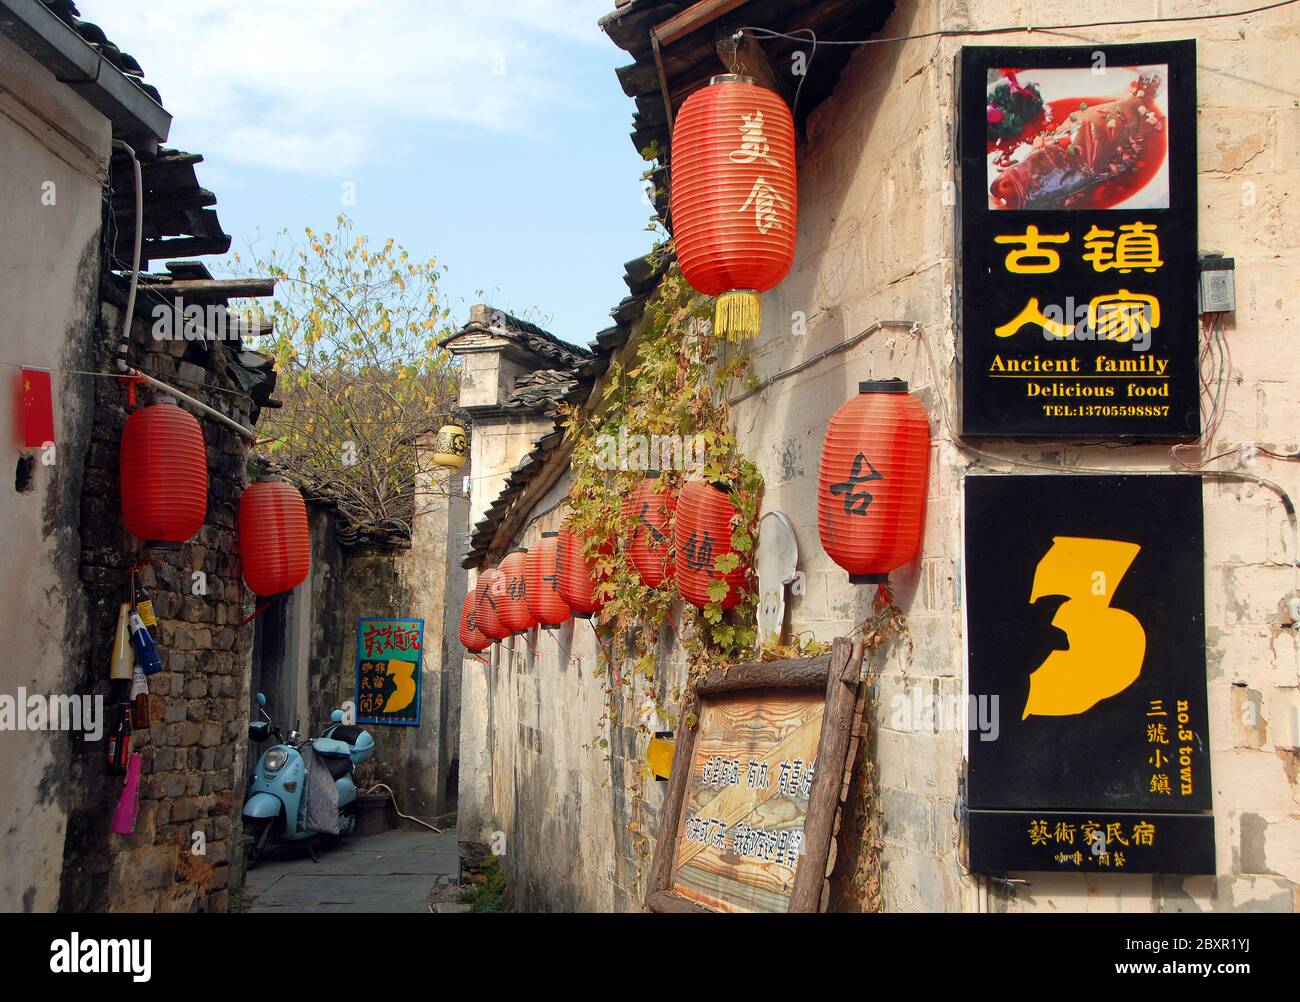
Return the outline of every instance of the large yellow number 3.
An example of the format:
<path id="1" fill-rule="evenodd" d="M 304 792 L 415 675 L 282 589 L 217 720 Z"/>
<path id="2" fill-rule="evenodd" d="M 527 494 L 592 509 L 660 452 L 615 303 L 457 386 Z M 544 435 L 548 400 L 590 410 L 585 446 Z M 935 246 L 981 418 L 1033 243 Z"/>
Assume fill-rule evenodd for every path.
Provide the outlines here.
<path id="1" fill-rule="evenodd" d="M 415 663 L 410 661 L 396 660 L 389 660 L 387 674 L 394 679 L 395 689 L 384 709 L 384 714 L 392 714 L 408 708 L 414 700 L 416 689 L 414 678 Z"/>
<path id="2" fill-rule="evenodd" d="M 1030 678 L 1029 694 L 1022 720 L 1032 715 L 1063 716 L 1082 714 L 1102 700 L 1124 691 L 1139 678 L 1145 655 L 1147 637 L 1141 624 L 1131 613 L 1110 607 L 1114 592 L 1140 552 L 1139 545 L 1119 541 L 1059 536 L 1036 570 L 1030 602 L 1035 603 L 1047 596 L 1067 597 L 1051 622 L 1068 636 L 1068 649 L 1053 651 Z"/>

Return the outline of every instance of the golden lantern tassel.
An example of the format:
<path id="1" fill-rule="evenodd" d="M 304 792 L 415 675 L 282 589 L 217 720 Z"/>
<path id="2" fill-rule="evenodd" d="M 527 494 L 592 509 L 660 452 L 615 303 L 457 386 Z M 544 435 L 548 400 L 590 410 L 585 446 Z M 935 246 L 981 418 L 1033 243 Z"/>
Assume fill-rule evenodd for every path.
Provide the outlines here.
<path id="1" fill-rule="evenodd" d="M 715 335 L 726 340 L 736 342 L 748 340 L 757 337 L 761 330 L 761 299 L 759 293 L 749 290 L 737 290 L 721 294 L 717 299 L 715 309 Z"/>

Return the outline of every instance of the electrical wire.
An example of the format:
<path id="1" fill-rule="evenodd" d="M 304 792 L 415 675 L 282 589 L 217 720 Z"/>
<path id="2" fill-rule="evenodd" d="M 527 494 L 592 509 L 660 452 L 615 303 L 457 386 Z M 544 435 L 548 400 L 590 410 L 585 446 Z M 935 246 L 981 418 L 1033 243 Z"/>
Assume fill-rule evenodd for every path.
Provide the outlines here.
<path id="1" fill-rule="evenodd" d="M 838 40 L 820 39 L 820 45 L 867 46 L 931 38 L 972 37 L 1002 34 L 1063 31 L 1083 29 L 1216 20 L 1245 17 L 1293 5 L 1300 0 L 1278 0 L 1276 2 L 1231 12 L 1179 15 L 1047 25 L 1016 25 L 994 28 L 940 29 L 922 33 L 858 40 Z M 779 38 L 795 41 L 803 41 L 799 35 L 756 26 L 746 26 L 736 29 L 757 39 Z M 802 33 L 811 29 L 793 29 Z"/>
<path id="2" fill-rule="evenodd" d="M 1184 475 L 1180 470 L 1167 468 L 1121 469 L 1075 466 L 1067 467 L 997 454 L 974 446 L 962 440 L 954 433 L 947 405 L 947 396 L 940 381 L 938 364 L 923 328 L 918 325 L 913 331 L 925 355 L 940 411 L 941 424 L 954 448 L 976 455 L 986 460 L 1015 467 L 1033 469 L 1059 474 L 1173 476 Z M 1253 483 L 1277 494 L 1290 524 L 1292 540 L 1291 550 L 1292 596 L 1300 599 L 1300 521 L 1297 517 L 1296 507 L 1287 490 L 1275 481 L 1244 471 L 1219 469 L 1200 470 L 1202 476 Z M 990 469 L 991 473 L 1003 475 L 1009 471 Z"/>
<path id="3" fill-rule="evenodd" d="M 858 334 L 839 342 L 793 366 L 764 379 L 755 386 L 728 400 L 728 406 L 734 406 L 767 389 L 779 381 L 813 366 L 826 358 L 855 346 L 877 331 L 889 326 L 909 327 L 914 332 L 920 327 L 915 321 L 903 320 L 883 320 L 875 323 Z"/>
<path id="4" fill-rule="evenodd" d="M 445 834 L 444 830 L 438 828 L 419 818 L 403 813 L 398 805 L 394 791 L 386 784 L 378 783 L 366 790 L 366 795 L 371 795 L 380 790 L 387 791 L 393 804 L 396 813 L 398 817 L 415 822 L 439 834 Z"/>

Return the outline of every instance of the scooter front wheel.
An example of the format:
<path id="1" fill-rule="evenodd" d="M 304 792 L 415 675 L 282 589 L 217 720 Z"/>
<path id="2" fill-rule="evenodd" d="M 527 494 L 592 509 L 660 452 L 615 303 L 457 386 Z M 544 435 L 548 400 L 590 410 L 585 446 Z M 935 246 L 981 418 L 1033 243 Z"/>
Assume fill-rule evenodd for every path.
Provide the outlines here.
<path id="1" fill-rule="evenodd" d="M 274 818 L 252 820 L 246 819 L 244 823 L 246 869 L 251 871 L 260 859 L 264 851 L 274 824 Z"/>

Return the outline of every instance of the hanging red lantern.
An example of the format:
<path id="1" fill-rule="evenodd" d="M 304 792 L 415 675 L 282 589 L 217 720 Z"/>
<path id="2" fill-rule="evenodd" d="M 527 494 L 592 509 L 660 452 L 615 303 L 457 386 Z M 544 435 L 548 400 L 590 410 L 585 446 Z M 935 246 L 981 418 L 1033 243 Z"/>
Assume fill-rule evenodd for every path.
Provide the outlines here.
<path id="1" fill-rule="evenodd" d="M 604 603 L 594 594 L 597 583 L 595 568 L 584 556 L 582 539 L 566 528 L 561 531 L 558 538 L 558 562 L 559 591 L 574 617 L 588 619 L 602 611 Z M 601 549 L 601 553 L 612 553 L 612 543 L 606 543 Z"/>
<path id="2" fill-rule="evenodd" d="M 675 571 L 670 522 L 676 507 L 676 501 L 670 490 L 661 484 L 658 473 L 650 472 L 622 504 L 623 520 L 633 526 L 627 549 L 629 557 L 644 585 L 657 590 L 673 579 Z"/>
<path id="3" fill-rule="evenodd" d="M 542 533 L 541 541 L 528 551 L 525 564 L 525 573 L 527 585 L 526 602 L 537 622 L 545 629 L 557 628 L 570 618 L 570 609 L 559 590 L 558 553 L 558 532 Z"/>
<path id="4" fill-rule="evenodd" d="M 291 591 L 305 580 L 310 570 L 310 545 L 306 506 L 301 492 L 280 478 L 263 478 L 248 487 L 240 498 L 238 525 L 244 579 L 251 591 L 260 596 L 272 596 Z"/>
<path id="5" fill-rule="evenodd" d="M 499 567 L 504 579 L 504 593 L 499 602 L 499 610 L 502 623 L 512 635 L 526 632 L 538 623 L 526 601 L 527 589 L 526 566 L 527 548 L 516 548 L 508 552 Z"/>
<path id="6" fill-rule="evenodd" d="M 471 653 L 478 654 L 491 647 L 491 640 L 485 636 L 478 627 L 474 614 L 475 592 L 470 592 L 465 597 L 460 624 L 460 643 Z"/>
<path id="7" fill-rule="evenodd" d="M 747 571 L 743 560 L 734 570 L 724 575 L 716 569 L 717 559 L 732 552 L 732 522 L 738 512 L 728 493 L 716 486 L 699 481 L 690 481 L 683 486 L 678 500 L 674 539 L 676 575 L 679 589 L 684 599 L 701 609 L 714 603 L 708 589 L 715 582 L 725 580 L 729 586 L 727 594 L 720 604 L 723 609 L 729 609 L 739 604 L 743 597 Z"/>
<path id="8" fill-rule="evenodd" d="M 797 195 L 794 122 L 789 109 L 778 95 L 745 76 L 720 75 L 685 100 L 672 135 L 670 210 L 677 254 L 685 279 L 699 292 L 717 298 L 714 332 L 734 341 L 756 336 L 761 329 L 760 294 L 780 284 L 792 266 L 796 241 Z"/>
<path id="9" fill-rule="evenodd" d="M 495 642 L 503 640 L 510 635 L 510 631 L 501 620 L 500 611 L 504 589 L 504 576 L 499 569 L 493 568 L 482 572 L 479 577 L 475 593 L 474 618 L 478 628 L 490 641 Z"/>
<path id="10" fill-rule="evenodd" d="M 930 432 L 927 416 L 921 403 L 908 393 L 908 383 L 898 379 L 860 383 L 860 393 L 841 408 L 829 423 L 821 460 L 818 499 L 819 533 L 824 549 L 838 565 L 848 571 L 853 584 L 882 584 L 892 571 L 912 561 L 918 553 L 922 536 L 930 457 Z"/>
<path id="11" fill-rule="evenodd" d="M 208 480 L 206 449 L 202 429 L 197 419 L 167 398 L 131 413 L 124 427 L 120 450 L 120 477 L 123 519 L 129 532 L 143 541 L 174 545 L 186 542 L 199 532 L 206 519 Z"/>

